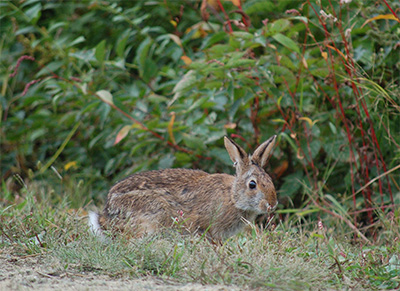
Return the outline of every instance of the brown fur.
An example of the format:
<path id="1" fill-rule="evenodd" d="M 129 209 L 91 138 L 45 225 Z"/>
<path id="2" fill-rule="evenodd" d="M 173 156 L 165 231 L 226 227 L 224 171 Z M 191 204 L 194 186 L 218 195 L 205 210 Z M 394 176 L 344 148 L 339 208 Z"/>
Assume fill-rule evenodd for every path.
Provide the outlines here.
<path id="1" fill-rule="evenodd" d="M 224 174 L 209 174 L 201 170 L 178 169 L 169 169 L 145 172 L 132 175 L 117 183 L 110 189 L 104 211 L 99 217 L 98 221 L 102 229 L 123 232 L 135 236 L 140 236 L 146 233 L 153 233 L 165 228 L 173 226 L 175 217 L 181 217 L 184 221 L 184 226 L 188 231 L 202 233 L 208 229 L 208 235 L 217 240 L 227 238 L 239 232 L 245 225 L 244 219 L 252 222 L 257 215 L 271 212 L 276 207 L 277 201 L 276 193 L 271 178 L 263 169 L 275 142 L 275 137 L 273 137 L 258 147 L 252 156 L 248 156 L 241 147 L 229 139 L 225 137 L 225 145 L 232 160 L 236 166 L 237 172 L 236 176 Z M 257 183 L 256 189 L 250 189 L 249 183 L 251 179 Z"/>

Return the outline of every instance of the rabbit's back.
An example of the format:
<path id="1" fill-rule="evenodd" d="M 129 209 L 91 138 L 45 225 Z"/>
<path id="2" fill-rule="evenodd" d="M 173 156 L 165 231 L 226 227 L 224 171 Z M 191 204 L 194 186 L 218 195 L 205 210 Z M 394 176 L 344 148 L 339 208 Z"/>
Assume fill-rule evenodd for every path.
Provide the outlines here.
<path id="1" fill-rule="evenodd" d="M 110 189 L 109 194 L 116 193 L 127 193 L 134 190 L 168 189 L 183 186 L 182 182 L 190 182 L 191 185 L 195 185 L 206 176 L 211 175 L 201 170 L 181 169 L 165 169 L 163 170 L 158 170 L 143 172 L 131 175 L 124 179 L 118 182 Z"/>

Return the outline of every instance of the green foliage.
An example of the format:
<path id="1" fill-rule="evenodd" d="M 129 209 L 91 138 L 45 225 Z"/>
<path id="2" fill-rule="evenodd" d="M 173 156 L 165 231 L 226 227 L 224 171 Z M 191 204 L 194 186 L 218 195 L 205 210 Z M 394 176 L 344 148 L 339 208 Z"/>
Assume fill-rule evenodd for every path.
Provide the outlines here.
<path id="1" fill-rule="evenodd" d="M 275 2 L 250 0 L 243 3 L 243 12 L 251 22 L 250 26 L 242 30 L 232 22 L 233 32 L 220 16 L 211 13 L 208 22 L 202 21 L 199 1 L 190 1 L 182 7 L 180 1 L 92 1 L 87 3 L 30 1 L 1 3 L 1 118 L 2 178 L 9 185 L 17 172 L 26 180 L 53 180 L 69 183 L 80 180 L 94 188 L 93 196 L 104 196 L 110 183 L 136 171 L 170 167 L 196 167 L 212 172 L 232 172 L 231 163 L 223 147 L 222 137 L 227 134 L 243 139 L 244 148 L 253 147 L 274 134 L 279 134 L 278 145 L 268 167 L 273 176 L 283 202 L 298 207 L 316 199 L 321 191 L 336 198 L 346 211 L 399 202 L 398 172 L 392 172 L 355 195 L 358 190 L 373 178 L 396 166 L 400 159 L 398 127 L 400 120 L 398 96 L 400 96 L 399 23 L 389 19 L 375 20 L 363 25 L 365 21 L 377 15 L 390 14 L 388 7 L 371 1 L 340 4 L 321 0 L 321 6 L 311 2 L 281 1 Z M 372 223 L 374 214 L 370 209 L 368 219 L 361 215 L 361 221 Z M 223 0 L 226 11 L 236 10 L 232 3 Z M 242 21 L 242 14 L 234 13 L 228 15 L 237 22 Z M 24 55 L 33 56 L 35 60 L 24 59 L 17 67 L 18 59 Z M 399 3 L 389 3 L 393 11 L 399 8 Z M 333 203 L 322 197 L 331 208 Z"/>

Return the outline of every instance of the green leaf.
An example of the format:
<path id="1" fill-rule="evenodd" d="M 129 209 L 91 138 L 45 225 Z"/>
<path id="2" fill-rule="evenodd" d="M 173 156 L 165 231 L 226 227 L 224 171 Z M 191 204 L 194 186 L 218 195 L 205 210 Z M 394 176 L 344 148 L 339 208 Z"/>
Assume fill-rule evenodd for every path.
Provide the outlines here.
<path id="1" fill-rule="evenodd" d="M 329 68 L 325 67 L 320 67 L 322 68 L 318 68 L 316 69 L 310 70 L 310 73 L 314 76 L 324 78 L 326 78 L 329 74 L 330 73 Z"/>
<path id="2" fill-rule="evenodd" d="M 42 6 L 40 3 L 33 6 L 25 11 L 25 14 L 28 19 L 32 24 L 36 24 L 39 19 L 40 19 L 41 15 L 41 12 Z"/>
<path id="3" fill-rule="evenodd" d="M 221 148 L 212 148 L 209 152 L 210 156 L 214 157 L 225 164 L 225 165 L 232 166 L 233 164 L 233 163 L 228 154 L 226 150 Z"/>
<path id="4" fill-rule="evenodd" d="M 224 31 L 220 31 L 222 32 L 218 32 L 211 35 L 211 37 L 205 38 L 200 48 L 200 50 L 203 50 L 218 42 L 219 42 L 225 39 L 227 35 Z"/>
<path id="5" fill-rule="evenodd" d="M 235 50 L 232 46 L 224 44 L 220 44 L 212 46 L 209 50 L 208 50 L 212 57 L 216 58 L 217 57 L 221 57 L 226 55 L 226 53 L 231 52 Z"/>
<path id="6" fill-rule="evenodd" d="M 289 29 L 290 25 L 290 21 L 289 21 L 286 19 L 279 19 L 275 21 L 269 26 L 269 31 L 267 31 L 273 35 L 274 34 L 276 34 L 282 32 L 288 29 Z"/>
<path id="7" fill-rule="evenodd" d="M 177 162 L 182 164 L 189 163 L 192 159 L 192 158 L 189 154 L 182 152 L 176 152 L 175 155 Z"/>
<path id="8" fill-rule="evenodd" d="M 106 132 L 105 131 L 101 131 L 103 132 L 99 132 L 101 133 L 99 134 L 91 140 L 90 141 L 88 145 L 89 149 L 92 149 L 95 144 L 106 135 Z"/>
<path id="9" fill-rule="evenodd" d="M 182 47 L 182 42 L 181 40 L 177 35 L 173 34 L 168 34 L 169 37 L 180 47 Z"/>
<path id="10" fill-rule="evenodd" d="M 286 81 L 289 85 L 290 86 L 295 83 L 296 79 L 295 76 L 291 70 L 285 67 L 281 66 L 274 65 L 270 65 L 269 68 L 269 69 L 274 75 L 274 83 L 282 83 Z"/>
<path id="11" fill-rule="evenodd" d="M 107 174 L 111 174 L 110 173 L 114 167 L 115 163 L 116 163 L 116 159 L 114 158 L 112 158 L 108 160 L 104 168 L 104 172 Z"/>
<path id="12" fill-rule="evenodd" d="M 299 20 L 305 23 L 308 23 L 308 18 L 303 16 L 296 16 L 288 18 L 290 19 Z"/>
<path id="13" fill-rule="evenodd" d="M 121 58 L 122 58 L 126 57 L 124 56 L 126 44 L 129 37 L 129 35 L 126 35 L 126 36 L 120 39 L 117 45 L 116 50 L 117 56 Z"/>
<path id="14" fill-rule="evenodd" d="M 278 42 L 284 46 L 300 54 L 300 50 L 296 43 L 291 39 L 280 33 L 278 33 L 272 36 L 277 42 Z"/>
<path id="15" fill-rule="evenodd" d="M 105 50 L 106 42 L 107 41 L 103 40 L 99 43 L 98 43 L 95 49 L 95 56 L 98 61 L 102 64 L 104 63 L 105 54 Z"/>
<path id="16" fill-rule="evenodd" d="M 146 60 L 149 56 L 148 55 L 150 48 L 153 43 L 153 40 L 149 37 L 148 37 L 143 41 L 142 41 L 138 48 L 136 52 L 135 62 L 136 62 L 139 68 L 139 72 L 141 77 L 143 77 L 145 69 L 145 66 Z"/>
<path id="17" fill-rule="evenodd" d="M 32 142 L 36 140 L 37 138 L 41 137 L 46 134 L 47 130 L 48 129 L 42 128 L 38 128 L 40 129 L 35 130 L 30 134 L 29 141 Z"/>
<path id="18" fill-rule="evenodd" d="M 39 76 L 47 75 L 51 74 L 59 69 L 63 64 L 63 62 L 57 61 L 56 61 L 48 64 L 39 71 L 36 75 L 36 77 L 41 77 Z"/>
<path id="19" fill-rule="evenodd" d="M 283 197 L 283 196 L 287 196 L 291 197 L 297 192 L 301 189 L 302 184 L 301 182 L 303 178 L 303 173 L 301 172 L 296 172 L 294 173 L 289 175 L 283 178 L 284 182 L 281 186 L 279 191 L 279 195 Z"/>
<path id="20" fill-rule="evenodd" d="M 89 50 L 87 51 L 79 51 L 72 53 L 70 53 L 70 57 L 73 57 L 83 61 L 86 62 L 92 61 L 96 61 L 93 50 Z"/>
<path id="21" fill-rule="evenodd" d="M 159 70 L 157 65 L 152 59 L 148 58 L 147 60 L 146 58 L 143 74 L 143 79 L 145 82 L 149 82 L 152 78 L 156 76 Z"/>
<path id="22" fill-rule="evenodd" d="M 17 30 L 14 35 L 19 35 L 24 34 L 33 33 L 38 31 L 36 27 L 32 26 L 28 26 Z"/>
<path id="23" fill-rule="evenodd" d="M 196 150 L 205 150 L 206 148 L 205 143 L 204 145 L 203 139 L 191 135 L 185 134 L 183 134 L 183 140 L 186 146 L 189 148 Z"/>
<path id="24" fill-rule="evenodd" d="M 350 155 L 350 149 L 348 145 L 348 141 L 345 140 L 342 136 L 338 135 L 332 135 L 331 138 L 327 139 L 326 140 L 324 144 L 324 149 L 328 156 L 329 157 L 335 160 L 339 160 L 343 162 L 347 161 L 347 160 Z"/>
<path id="25" fill-rule="evenodd" d="M 196 80 L 196 72 L 193 70 L 189 70 L 175 86 L 172 92 L 175 93 L 181 92 L 191 86 Z"/>
<path id="26" fill-rule="evenodd" d="M 250 40 L 254 38 L 254 35 L 252 33 L 241 31 L 234 31 L 231 35 L 236 38 L 238 38 L 246 40 Z"/>
<path id="27" fill-rule="evenodd" d="M 192 111 L 195 109 L 201 108 L 201 106 L 210 98 L 207 96 L 200 98 L 193 103 L 187 110 L 187 114 L 188 113 Z"/>
<path id="28" fill-rule="evenodd" d="M 83 36 L 79 36 L 79 37 L 75 39 L 70 43 L 69 42 L 68 47 L 72 47 L 77 44 L 81 43 L 85 41 L 85 38 Z"/>
<path id="29" fill-rule="evenodd" d="M 49 32 L 55 31 L 56 30 L 60 28 L 60 27 L 64 27 L 68 25 L 68 23 L 63 21 L 64 22 L 57 22 L 53 24 L 50 25 L 48 31 Z"/>
<path id="30" fill-rule="evenodd" d="M 24 208 L 28 201 L 28 199 L 24 199 L 24 201 L 20 203 L 15 206 L 15 209 L 20 210 Z"/>
<path id="31" fill-rule="evenodd" d="M 277 10 L 277 4 L 273 2 L 263 0 L 261 1 L 246 1 L 246 5 L 244 5 L 243 9 L 245 13 L 249 15 L 254 14 L 259 15 L 257 14 L 263 13 L 268 15 L 268 14 L 272 13 Z"/>
<path id="32" fill-rule="evenodd" d="M 175 86 L 173 90 L 174 95 L 172 99 L 167 106 L 171 106 L 182 94 L 184 92 L 189 88 L 190 88 L 197 82 L 196 73 L 194 70 L 189 70 Z"/>
<path id="33" fill-rule="evenodd" d="M 328 121 L 330 122 L 328 124 L 330 128 L 333 135 L 336 135 L 337 134 L 337 130 L 335 126 L 332 122 Z"/>
<path id="34" fill-rule="evenodd" d="M 321 148 L 321 143 L 318 139 L 314 139 L 310 144 L 310 148 L 312 159 L 314 159 L 317 155 L 319 152 Z M 308 151 L 307 152 L 308 154 Z"/>
<path id="35" fill-rule="evenodd" d="M 166 154 L 159 160 L 158 164 L 158 168 L 161 169 L 171 168 L 172 167 L 174 162 L 176 158 L 171 154 Z"/>
<path id="36" fill-rule="evenodd" d="M 245 66 L 252 66 L 254 65 L 256 61 L 251 59 L 240 59 L 234 60 L 236 59 L 230 59 L 226 65 L 225 64 L 225 68 L 231 69 L 229 68 L 235 68 Z"/>
<path id="37" fill-rule="evenodd" d="M 114 104 L 113 102 L 113 98 L 112 94 L 108 91 L 104 90 L 101 90 L 96 92 L 96 95 L 100 97 L 100 99 L 104 101 L 109 104 Z"/>

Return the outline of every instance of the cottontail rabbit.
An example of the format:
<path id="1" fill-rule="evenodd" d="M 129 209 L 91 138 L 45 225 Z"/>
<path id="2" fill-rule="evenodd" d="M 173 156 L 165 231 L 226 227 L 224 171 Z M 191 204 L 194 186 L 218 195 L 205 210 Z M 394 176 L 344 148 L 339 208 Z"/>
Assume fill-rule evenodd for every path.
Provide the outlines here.
<path id="1" fill-rule="evenodd" d="M 114 185 L 109 192 L 103 214 L 89 213 L 92 231 L 102 236 L 102 230 L 120 231 L 135 236 L 140 236 L 146 233 L 153 233 L 159 231 L 165 227 L 171 227 L 174 223 L 173 217 L 182 216 L 187 230 L 192 232 L 207 233 L 212 239 L 221 240 L 234 235 L 243 229 L 247 221 L 253 221 L 257 215 L 269 213 L 275 209 L 278 203 L 275 189 L 271 177 L 263 170 L 275 143 L 276 136 L 273 136 L 258 147 L 252 155 L 247 155 L 243 149 L 228 137 L 224 138 L 225 146 L 236 169 L 236 176 L 225 174 L 210 174 L 200 170 L 180 169 L 169 169 L 139 173 L 130 176 Z"/>

